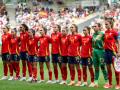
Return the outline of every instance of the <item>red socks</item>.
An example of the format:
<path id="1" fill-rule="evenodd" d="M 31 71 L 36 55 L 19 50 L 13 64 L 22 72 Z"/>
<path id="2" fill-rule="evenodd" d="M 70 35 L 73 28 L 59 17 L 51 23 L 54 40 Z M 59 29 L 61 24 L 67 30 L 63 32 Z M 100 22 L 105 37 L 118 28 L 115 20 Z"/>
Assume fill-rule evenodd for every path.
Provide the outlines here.
<path id="1" fill-rule="evenodd" d="M 52 80 L 52 71 L 49 71 L 49 80 Z"/>
<path id="2" fill-rule="evenodd" d="M 65 80 L 66 82 L 67 76 L 67 68 L 68 67 L 64 66 L 62 68 L 62 80 Z"/>
<path id="3" fill-rule="evenodd" d="M 10 74 L 10 76 L 13 76 L 13 67 L 11 62 L 9 65 L 8 63 Z"/>
<path id="4" fill-rule="evenodd" d="M 119 72 L 117 72 L 115 71 L 116 80 L 116 84 L 119 85 L 120 85 L 120 79 Z"/>
<path id="5" fill-rule="evenodd" d="M 91 82 L 94 82 L 94 72 L 93 67 L 89 67 L 89 70 L 91 78 Z"/>
<path id="6" fill-rule="evenodd" d="M 67 72 L 66 71 L 67 67 L 66 66 L 62 66 L 62 80 L 66 80 L 67 76 Z"/>
<path id="7" fill-rule="evenodd" d="M 112 85 L 112 72 L 111 67 L 107 66 L 109 67 L 107 67 L 108 73 L 109 84 Z"/>
<path id="8" fill-rule="evenodd" d="M 45 71 L 41 70 L 40 71 L 41 80 L 44 80 L 44 72 Z"/>
<path id="9" fill-rule="evenodd" d="M 8 67 L 6 63 L 3 63 L 3 66 L 4 76 L 7 76 L 8 72 Z"/>
<path id="10" fill-rule="evenodd" d="M 78 81 L 81 81 L 81 71 L 80 67 L 77 71 L 78 75 Z"/>
<path id="11" fill-rule="evenodd" d="M 55 79 L 58 80 L 58 70 L 57 66 L 54 66 L 54 71 Z"/>
<path id="12" fill-rule="evenodd" d="M 26 61 L 24 60 L 22 60 L 22 71 L 23 77 L 26 77 Z"/>
<path id="13" fill-rule="evenodd" d="M 85 66 L 82 67 L 83 71 L 83 79 L 85 83 L 87 80 L 87 67 Z"/>
<path id="14" fill-rule="evenodd" d="M 29 75 L 29 77 L 32 77 L 32 66 L 30 62 L 28 60 L 27 62 L 28 69 Z"/>
<path id="15" fill-rule="evenodd" d="M 75 70 L 74 66 L 69 65 L 71 66 L 68 68 L 70 68 L 70 72 L 71 80 L 74 81 L 75 79 Z"/>
<path id="16" fill-rule="evenodd" d="M 33 73 L 33 79 L 36 80 L 37 80 L 37 68 L 35 66 L 32 71 Z"/>
<path id="17" fill-rule="evenodd" d="M 20 75 L 20 69 L 19 62 L 15 62 L 16 73 L 16 77 L 19 77 Z"/>

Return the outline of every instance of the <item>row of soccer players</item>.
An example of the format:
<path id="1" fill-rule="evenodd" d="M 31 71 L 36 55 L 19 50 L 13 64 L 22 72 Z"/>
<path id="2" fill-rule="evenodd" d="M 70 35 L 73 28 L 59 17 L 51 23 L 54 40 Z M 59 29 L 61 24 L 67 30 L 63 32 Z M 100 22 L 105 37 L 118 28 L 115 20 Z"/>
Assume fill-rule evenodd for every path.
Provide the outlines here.
<path id="1" fill-rule="evenodd" d="M 46 36 L 47 30 L 43 27 L 39 27 L 39 32 L 40 36 L 36 35 L 34 30 L 29 30 L 27 26 L 25 24 L 21 24 L 20 29 L 20 37 L 17 36 L 17 31 L 15 30 L 11 30 L 11 33 L 7 33 L 9 32 L 9 28 L 7 26 L 3 28 L 2 43 L 2 56 L 3 66 L 4 76 L 0 79 L 2 80 L 7 79 L 8 73 L 8 66 L 10 71 L 10 76 L 9 80 L 13 80 L 13 79 L 17 80 L 19 79 L 21 81 L 26 80 L 26 65 L 28 66 L 29 78 L 27 81 L 37 82 L 39 83 L 44 82 L 44 64 L 45 62 L 48 70 L 49 79 L 47 83 L 57 83 L 59 82 L 58 73 L 58 68 L 59 66 L 61 72 L 62 78 L 62 82 L 59 83 L 62 84 L 67 84 L 66 79 L 67 81 L 67 63 L 69 68 L 71 82 L 67 85 L 84 86 L 88 85 L 87 80 L 87 67 L 88 67 L 90 74 L 91 78 L 91 82 L 89 86 L 90 87 L 98 87 L 99 71 L 99 67 L 101 68 L 105 81 L 104 89 L 105 88 L 111 88 L 112 86 L 112 71 L 111 67 L 113 58 L 117 52 L 119 53 L 116 42 L 118 36 L 118 32 L 112 28 L 112 26 L 111 21 L 106 21 L 105 24 L 106 29 L 105 34 L 100 30 L 102 26 L 98 23 L 94 24 L 93 28 L 94 32 L 93 36 L 90 36 L 90 31 L 88 27 L 85 27 L 83 31 L 84 36 L 81 36 L 78 32 L 78 27 L 74 24 L 71 25 L 70 29 L 70 33 L 68 36 L 68 28 L 66 27 L 62 27 L 61 30 L 59 25 L 54 25 L 53 28 L 53 32 L 50 38 L 47 34 Z M 120 86 L 119 73 L 115 71 L 116 81 L 117 83 L 115 88 L 119 90 Z M 55 79 L 56 80 L 52 81 L 52 70 L 50 66 L 50 53 L 52 54 L 52 58 L 53 68 Z M 39 62 L 40 68 L 40 77 L 41 77 L 40 81 L 37 81 L 37 62 Z M 20 79 L 20 65 L 19 67 L 20 58 L 22 62 L 22 78 Z M 78 76 L 78 81 L 75 85 L 75 69 L 76 69 Z M 16 76 L 17 77 L 13 78 L 13 74 L 14 70 L 16 74 Z M 81 71 L 80 64 L 80 60 L 82 65 L 82 69 Z M 83 78 L 83 83 L 81 82 L 81 78 Z M 51 52 L 49 52 L 49 47 L 51 50 Z M 49 45 L 49 44 L 51 44 L 51 49 Z M 94 64 L 94 69 L 93 67 Z M 107 71 L 106 69 L 107 66 Z"/>

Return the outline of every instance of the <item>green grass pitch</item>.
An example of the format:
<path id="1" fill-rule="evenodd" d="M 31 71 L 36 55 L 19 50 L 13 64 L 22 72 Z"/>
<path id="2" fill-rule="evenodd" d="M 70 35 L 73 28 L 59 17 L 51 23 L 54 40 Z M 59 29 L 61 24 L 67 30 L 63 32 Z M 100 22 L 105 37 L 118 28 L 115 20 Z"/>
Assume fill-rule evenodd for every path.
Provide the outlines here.
<path id="1" fill-rule="evenodd" d="M 67 86 L 67 85 L 51 84 L 41 83 L 42 84 L 34 83 L 30 83 L 23 81 L 7 81 L 9 80 L 0 81 L 0 90 L 97 90 L 95 89 L 100 90 L 107 90 L 103 88 L 104 82 L 105 84 L 102 73 L 100 73 L 99 84 L 99 88 L 95 88 L 83 87 Z M 2 77 L 3 73 L 2 61 L 0 58 L 0 78 Z M 44 70 L 45 74 L 44 73 L 45 77 L 46 82 L 48 79 L 48 75 L 47 70 L 45 65 L 44 64 L 45 72 Z M 113 88 L 109 89 L 110 90 L 116 90 L 114 89 L 115 85 L 115 78 L 113 74 Z M 90 83 L 90 79 L 89 72 L 88 73 L 88 83 Z M 68 72 L 68 82 L 70 81 L 69 70 Z M 39 70 L 38 71 L 38 80 L 40 77 Z M 60 79 L 61 81 L 61 74 L 59 74 Z M 77 74 L 76 76 L 76 82 L 77 80 Z M 53 78 L 54 80 L 54 76 L 53 74 Z M 38 67 L 39 68 L 39 64 Z M 52 68 L 52 65 L 51 66 Z"/>

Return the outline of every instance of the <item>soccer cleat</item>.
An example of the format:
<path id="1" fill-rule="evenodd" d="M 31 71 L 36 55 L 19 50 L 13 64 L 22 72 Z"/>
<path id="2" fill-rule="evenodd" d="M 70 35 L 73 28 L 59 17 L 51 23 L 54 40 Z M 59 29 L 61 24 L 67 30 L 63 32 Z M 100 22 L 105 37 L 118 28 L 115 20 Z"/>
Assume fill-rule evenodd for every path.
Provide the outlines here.
<path id="1" fill-rule="evenodd" d="M 8 77 L 7 76 L 3 76 L 0 80 L 6 80 Z"/>
<path id="2" fill-rule="evenodd" d="M 15 76 L 14 80 L 19 80 L 20 78 L 20 76 L 16 77 Z"/>
<path id="3" fill-rule="evenodd" d="M 36 83 L 40 83 L 44 82 L 44 80 L 40 80 Z"/>
<path id="4" fill-rule="evenodd" d="M 95 83 L 93 82 L 88 86 L 90 87 L 94 87 L 95 85 Z"/>
<path id="5" fill-rule="evenodd" d="M 73 81 L 72 81 L 67 85 L 70 86 L 74 86 L 75 82 Z"/>
<path id="6" fill-rule="evenodd" d="M 104 86 L 104 88 L 108 89 L 109 88 L 113 88 L 111 87 L 113 86 L 108 83 L 107 82 Z"/>
<path id="7" fill-rule="evenodd" d="M 59 83 L 60 85 L 67 84 L 67 82 L 66 81 L 62 81 Z"/>
<path id="8" fill-rule="evenodd" d="M 116 89 L 120 89 L 120 85 L 116 85 L 115 88 Z"/>
<path id="9" fill-rule="evenodd" d="M 13 76 L 9 76 L 11 77 L 8 79 L 10 81 L 14 79 Z"/>
<path id="10" fill-rule="evenodd" d="M 74 85 L 76 86 L 80 86 L 81 85 L 81 81 L 78 81 L 78 83 Z"/>
<path id="11" fill-rule="evenodd" d="M 23 77 L 19 80 L 22 81 L 26 81 L 26 77 Z"/>
<path id="12" fill-rule="evenodd" d="M 54 80 L 52 83 L 53 84 L 61 82 L 58 80 Z"/>
<path id="13" fill-rule="evenodd" d="M 33 79 L 29 82 L 32 83 L 37 83 L 37 79 Z"/>
<path id="14" fill-rule="evenodd" d="M 86 82 L 84 82 L 79 86 L 83 87 L 88 85 L 88 83 Z"/>
<path id="15" fill-rule="evenodd" d="M 99 87 L 97 83 L 96 82 L 93 86 L 93 87 L 98 88 Z"/>
<path id="16" fill-rule="evenodd" d="M 50 84 L 54 83 L 53 82 L 52 80 L 49 80 L 45 83 Z"/>
<path id="17" fill-rule="evenodd" d="M 29 82 L 32 81 L 32 77 L 30 77 L 25 81 Z"/>

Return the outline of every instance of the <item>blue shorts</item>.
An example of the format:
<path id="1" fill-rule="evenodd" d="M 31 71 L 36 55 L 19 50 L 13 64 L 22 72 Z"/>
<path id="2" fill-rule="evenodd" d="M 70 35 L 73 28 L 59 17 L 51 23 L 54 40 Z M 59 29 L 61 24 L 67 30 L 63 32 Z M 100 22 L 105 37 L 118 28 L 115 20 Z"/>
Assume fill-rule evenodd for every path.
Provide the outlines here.
<path id="1" fill-rule="evenodd" d="M 5 53 L 3 54 L 2 55 L 2 60 L 5 61 L 10 61 L 10 57 L 9 53 Z"/>
<path id="2" fill-rule="evenodd" d="M 38 58 L 37 57 L 33 55 L 29 55 L 28 57 L 28 61 L 31 62 L 37 62 L 38 60 Z"/>
<path id="3" fill-rule="evenodd" d="M 11 60 L 16 61 L 20 61 L 20 57 L 16 54 L 11 54 L 10 57 Z"/>
<path id="4" fill-rule="evenodd" d="M 104 54 L 105 59 L 105 63 L 108 64 L 112 64 L 112 60 L 114 55 L 113 52 L 114 51 L 109 50 L 105 50 L 105 56 Z"/>
<path id="5" fill-rule="evenodd" d="M 20 56 L 21 60 L 28 60 L 28 57 L 27 52 L 20 52 Z"/>
<path id="6" fill-rule="evenodd" d="M 62 61 L 60 62 L 64 63 L 68 63 L 68 57 L 66 56 L 62 56 Z"/>
<path id="7" fill-rule="evenodd" d="M 61 55 L 57 54 L 52 54 L 52 62 L 55 63 L 61 63 L 61 59 L 58 57 Z"/>
<path id="8" fill-rule="evenodd" d="M 50 57 L 48 56 L 40 56 L 39 58 L 38 56 L 38 61 L 41 62 L 50 62 Z"/>
<path id="9" fill-rule="evenodd" d="M 81 64 L 85 66 L 92 66 L 93 63 L 92 58 L 81 58 Z"/>
<path id="10" fill-rule="evenodd" d="M 68 58 L 68 63 L 71 64 L 80 64 L 80 59 L 81 58 L 70 56 Z"/>

